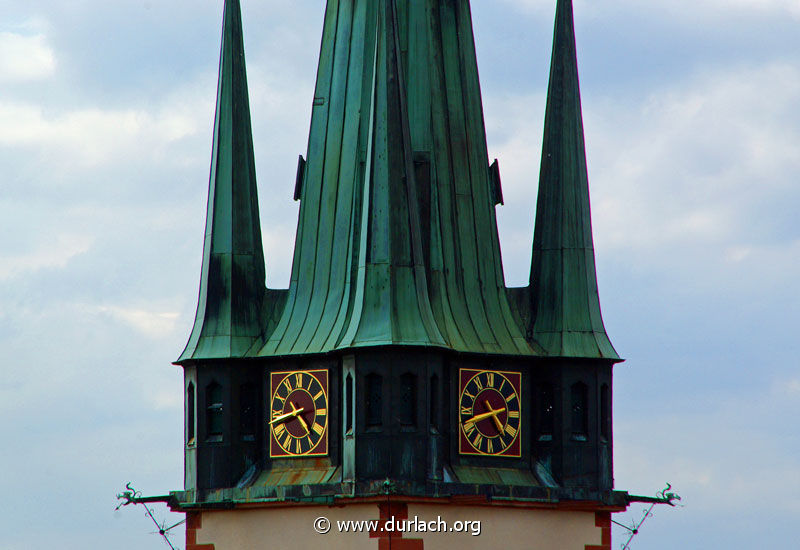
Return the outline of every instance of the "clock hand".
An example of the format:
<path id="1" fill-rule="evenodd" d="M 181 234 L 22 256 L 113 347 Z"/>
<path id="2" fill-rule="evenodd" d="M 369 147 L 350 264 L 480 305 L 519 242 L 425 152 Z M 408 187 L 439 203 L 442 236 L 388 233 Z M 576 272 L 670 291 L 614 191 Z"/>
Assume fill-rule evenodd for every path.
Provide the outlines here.
<path id="1" fill-rule="evenodd" d="M 304 408 L 296 409 L 294 403 L 290 402 L 291 407 L 292 405 L 293 412 L 303 427 L 306 433 L 306 435 L 310 435 L 310 431 L 308 425 L 304 419 L 300 414 Z"/>
<path id="2" fill-rule="evenodd" d="M 269 424 L 272 425 L 282 422 L 290 418 L 296 417 L 305 410 L 302 408 L 298 408 L 300 409 L 295 408 L 293 404 L 292 405 L 293 411 L 285 414 L 280 415 L 272 420 Z"/>
<path id="3" fill-rule="evenodd" d="M 491 417 L 495 424 L 497 428 L 499 433 L 502 435 L 503 431 L 503 426 L 499 419 L 497 415 L 495 415 Z M 485 403 L 486 408 L 491 412 L 503 412 L 501 411 L 494 411 L 491 406 L 488 400 L 486 400 Z"/>
<path id="4" fill-rule="evenodd" d="M 464 425 L 468 424 L 472 424 L 489 418 L 495 417 L 502 412 L 503 412 L 507 409 L 504 407 L 497 410 L 493 410 L 489 412 L 480 414 L 475 416 L 463 423 Z"/>

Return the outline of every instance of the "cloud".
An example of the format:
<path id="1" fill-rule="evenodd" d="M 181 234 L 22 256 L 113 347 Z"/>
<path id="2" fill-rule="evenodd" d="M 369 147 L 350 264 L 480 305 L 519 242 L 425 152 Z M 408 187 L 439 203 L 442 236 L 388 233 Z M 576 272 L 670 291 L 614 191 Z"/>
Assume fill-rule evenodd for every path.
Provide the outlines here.
<path id="1" fill-rule="evenodd" d="M 794 65 L 776 63 L 763 67 L 728 67 L 704 73 L 641 97 L 618 97 L 584 93 L 584 114 L 595 239 L 605 254 L 663 256 L 669 250 L 684 257 L 697 251 L 708 257 L 709 247 L 719 248 L 726 261 L 739 262 L 754 255 L 770 255 L 770 249 L 780 248 L 783 253 L 790 253 L 800 235 L 792 225 L 800 195 L 795 176 L 800 172 L 798 117 L 800 110 L 800 70 Z M 522 96 L 486 96 L 486 104 L 490 149 L 500 160 L 506 205 L 497 211 L 505 257 L 512 259 L 508 267 L 511 280 L 525 280 L 527 268 L 519 258 L 529 258 L 540 160 L 543 95 L 531 94 Z M 530 105 L 542 105 L 542 110 L 530 109 Z"/>
<path id="2" fill-rule="evenodd" d="M 46 36 L 42 34 L 29 35 L 17 34 L 10 32 L 0 32 L 0 83 L 23 82 L 41 80 L 51 77 L 54 73 L 57 65 L 55 53 L 48 43 Z"/>
<path id="3" fill-rule="evenodd" d="M 794 377 L 796 378 L 786 378 L 778 380 L 774 383 L 772 390 L 775 394 L 780 396 L 785 399 L 791 401 L 796 401 L 800 402 L 800 378 Z"/>
<path id="4" fill-rule="evenodd" d="M 699 17 L 724 19 L 731 16 L 756 14 L 777 17 L 787 14 L 800 18 L 800 3 L 796 0 L 651 0 L 645 3 L 638 0 L 610 0 L 600 3 L 587 0 L 574 0 L 575 12 L 597 16 L 604 16 L 623 10 L 647 11 L 652 12 L 657 10 L 667 13 L 679 20 L 692 23 Z M 506 4 L 521 11 L 536 14 L 553 13 L 555 6 L 555 0 L 501 0 Z"/>
<path id="5" fill-rule="evenodd" d="M 0 281 L 6 281 L 12 278 L 45 268 L 63 268 L 73 258 L 88 251 L 94 239 L 86 235 L 70 234 L 61 234 L 52 239 L 46 240 L 38 249 L 26 251 L 17 255 L 4 255 L 0 251 Z"/>
<path id="6" fill-rule="evenodd" d="M 794 0 L 662 0 L 648 2 L 648 7 L 652 6 L 669 11 L 676 14 L 681 13 L 685 15 L 714 15 L 722 17 L 738 13 L 776 16 L 780 16 L 788 13 L 793 16 L 800 16 L 800 2 Z M 620 0 L 624 4 L 633 4 L 635 0 Z"/>
<path id="7" fill-rule="evenodd" d="M 778 237 L 788 212 L 783 206 L 799 193 L 794 183 L 800 164 L 795 145 L 800 139 L 796 124 L 800 95 L 800 71 L 792 65 L 776 64 L 766 67 L 716 71 L 676 88 L 656 92 L 637 106 L 620 103 L 591 104 L 587 112 L 587 137 L 596 222 L 606 246 L 654 250 L 669 245 L 743 247 Z"/>
<path id="8" fill-rule="evenodd" d="M 154 338 L 164 337 L 165 333 L 170 333 L 176 330 L 176 323 L 181 315 L 176 312 L 163 312 L 117 306 L 98 306 L 91 308 L 99 313 L 108 315 L 115 319 L 122 322 L 146 336 Z"/>
<path id="9" fill-rule="evenodd" d="M 113 163 L 139 149 L 145 148 L 155 154 L 159 147 L 195 133 L 198 128 L 197 120 L 184 110 L 179 108 L 174 111 L 149 112 L 135 109 L 105 110 L 97 108 L 67 111 L 56 114 L 49 113 L 43 106 L 19 102 L 0 102 L 0 144 L 9 147 L 30 147 L 57 152 L 59 156 L 65 156 L 86 166 L 94 166 Z"/>
<path id="10" fill-rule="evenodd" d="M 500 167 L 505 205 L 496 209 L 499 235 L 501 241 L 507 284 L 512 285 L 527 285 L 533 237 L 533 226 L 543 131 L 546 95 L 542 93 L 489 95 L 484 98 L 489 154 L 491 159 L 498 158 Z"/>

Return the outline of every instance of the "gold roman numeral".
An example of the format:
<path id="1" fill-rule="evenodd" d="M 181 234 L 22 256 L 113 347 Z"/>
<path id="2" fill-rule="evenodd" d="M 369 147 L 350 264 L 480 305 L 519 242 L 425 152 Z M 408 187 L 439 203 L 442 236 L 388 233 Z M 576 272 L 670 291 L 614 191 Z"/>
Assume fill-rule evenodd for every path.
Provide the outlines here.
<path id="1" fill-rule="evenodd" d="M 479 433 L 477 433 L 475 437 L 472 441 L 472 444 L 476 449 L 481 450 L 482 445 L 483 441 L 483 436 Z"/>
<path id="2" fill-rule="evenodd" d="M 285 387 L 287 392 L 291 392 L 292 390 L 292 386 L 290 377 L 287 376 L 283 381 L 281 385 Z"/>
<path id="3" fill-rule="evenodd" d="M 474 423 L 468 423 L 464 425 L 464 430 L 467 436 L 468 437 L 472 437 L 471 436 L 476 429 Z"/>
<path id="4" fill-rule="evenodd" d="M 319 435 L 322 436 L 325 430 L 324 426 L 321 425 L 317 423 L 315 423 L 311 429 Z"/>
<path id="5" fill-rule="evenodd" d="M 302 441 L 301 439 L 297 439 L 296 441 L 295 439 L 295 454 L 301 454 L 302 448 Z"/>
<path id="6" fill-rule="evenodd" d="M 495 373 L 491 372 L 487 373 L 487 386 L 490 387 L 494 387 L 495 381 Z"/>
<path id="7" fill-rule="evenodd" d="M 280 443 L 281 447 L 285 449 L 288 453 L 290 450 L 290 445 L 292 437 L 290 433 L 288 431 L 284 434 L 283 439 Z"/>
<path id="8" fill-rule="evenodd" d="M 514 410 L 510 411 L 508 413 L 509 418 L 519 418 L 520 416 L 520 411 Z"/>
<path id="9" fill-rule="evenodd" d="M 509 434 L 512 437 L 516 437 L 517 431 L 517 429 L 513 427 L 510 424 L 505 426 L 505 432 Z"/>
<path id="10" fill-rule="evenodd" d="M 284 424 L 278 424 L 274 429 L 275 437 L 279 439 L 286 430 L 286 428 Z"/>
<path id="11" fill-rule="evenodd" d="M 323 408 L 321 408 L 316 410 L 316 415 L 319 416 L 327 416 L 327 409 Z"/>
<path id="12" fill-rule="evenodd" d="M 486 452 L 489 454 L 493 454 L 494 453 L 493 442 L 491 439 L 488 439 L 487 442 L 487 448 Z"/>
<path id="13" fill-rule="evenodd" d="M 302 388 L 302 377 L 303 377 L 302 373 L 296 373 L 295 376 L 295 387 Z"/>
<path id="14" fill-rule="evenodd" d="M 472 414 L 472 410 L 471 407 L 466 407 L 462 406 L 461 409 L 461 413 L 460 413 L 463 417 L 464 415 L 468 416 Z"/>
<path id="15" fill-rule="evenodd" d="M 317 394 L 313 396 L 313 400 L 315 401 L 321 397 L 325 396 L 324 395 L 324 393 L 321 389 Z"/>
<path id="16" fill-rule="evenodd" d="M 516 399 L 516 394 L 514 393 L 508 397 L 506 398 L 506 402 L 509 404 L 514 400 Z"/>
<path id="17" fill-rule="evenodd" d="M 479 377 L 475 377 L 473 380 L 477 388 L 478 393 L 483 390 L 483 385 Z"/>

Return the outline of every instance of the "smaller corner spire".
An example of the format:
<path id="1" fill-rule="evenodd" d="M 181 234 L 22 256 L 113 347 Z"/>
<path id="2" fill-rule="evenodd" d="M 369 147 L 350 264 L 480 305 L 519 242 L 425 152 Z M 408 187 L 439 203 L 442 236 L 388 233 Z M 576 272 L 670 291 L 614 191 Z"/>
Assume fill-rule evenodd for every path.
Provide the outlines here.
<path id="1" fill-rule="evenodd" d="M 532 315 L 528 332 L 530 337 L 543 347 L 550 356 L 620 360 L 607 335 L 602 321 L 596 277 L 588 182 L 572 4 L 572 0 L 558 0 L 547 102 L 530 282 Z"/>
<path id="2" fill-rule="evenodd" d="M 265 268 L 260 227 L 255 168 L 244 50 L 241 13 L 239 0 L 226 0 L 225 5 L 209 187 L 208 205 L 200 289 L 195 323 L 188 343 L 179 360 L 241 357 L 262 336 L 266 303 Z"/>

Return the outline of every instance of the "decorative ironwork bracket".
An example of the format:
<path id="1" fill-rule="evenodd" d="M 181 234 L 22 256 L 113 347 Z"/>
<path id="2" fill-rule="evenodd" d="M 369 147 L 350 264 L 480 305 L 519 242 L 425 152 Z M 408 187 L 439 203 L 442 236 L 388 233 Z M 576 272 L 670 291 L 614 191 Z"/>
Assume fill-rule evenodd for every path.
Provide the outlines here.
<path id="1" fill-rule="evenodd" d="M 653 517 L 652 511 L 656 505 L 667 505 L 672 507 L 676 507 L 681 498 L 677 493 L 670 492 L 673 486 L 668 482 L 666 488 L 658 493 L 656 497 L 637 496 L 631 495 L 628 499 L 628 503 L 641 503 L 650 504 L 639 521 L 635 521 L 629 526 L 612 520 L 613 523 L 627 530 L 630 535 L 626 543 L 620 547 L 623 550 L 630 550 L 632 541 L 640 532 L 642 526 L 649 517 Z"/>
<path id="2" fill-rule="evenodd" d="M 124 507 L 131 505 L 140 505 L 144 507 L 146 516 L 150 518 L 158 530 L 157 532 L 164 540 L 171 550 L 179 550 L 172 543 L 169 537 L 171 531 L 186 522 L 186 518 L 171 526 L 167 526 L 166 522 L 159 523 L 148 504 L 157 503 L 167 503 L 171 501 L 171 496 L 163 496 L 143 497 L 141 492 L 135 490 L 130 482 L 126 484 L 127 491 L 117 495 L 117 499 L 121 501 L 116 508 L 117 511 Z"/>

